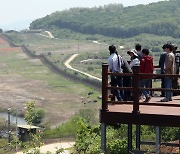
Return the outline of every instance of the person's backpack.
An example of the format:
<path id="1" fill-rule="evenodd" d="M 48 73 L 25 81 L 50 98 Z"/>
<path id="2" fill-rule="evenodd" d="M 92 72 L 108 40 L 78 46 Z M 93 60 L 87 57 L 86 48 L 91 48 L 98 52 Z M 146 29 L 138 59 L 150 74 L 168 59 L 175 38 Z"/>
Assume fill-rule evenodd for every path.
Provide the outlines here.
<path id="1" fill-rule="evenodd" d="M 130 66 L 124 57 L 121 57 L 122 62 L 122 66 L 121 67 L 123 71 L 123 73 L 132 73 L 132 70 Z"/>

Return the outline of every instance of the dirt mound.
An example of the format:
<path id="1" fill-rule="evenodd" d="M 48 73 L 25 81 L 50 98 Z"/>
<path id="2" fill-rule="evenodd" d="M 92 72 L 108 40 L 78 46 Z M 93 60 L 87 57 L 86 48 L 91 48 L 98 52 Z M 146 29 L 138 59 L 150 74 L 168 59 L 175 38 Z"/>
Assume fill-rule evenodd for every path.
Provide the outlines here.
<path id="1" fill-rule="evenodd" d="M 4 48 L 0 48 L 0 52 L 15 52 L 20 51 L 20 47 L 6 48 L 8 47 Z"/>
<path id="2" fill-rule="evenodd" d="M 6 45 L 4 44 L 8 45 L 8 44 L 4 39 L 0 38 L 0 44 L 2 45 Z"/>

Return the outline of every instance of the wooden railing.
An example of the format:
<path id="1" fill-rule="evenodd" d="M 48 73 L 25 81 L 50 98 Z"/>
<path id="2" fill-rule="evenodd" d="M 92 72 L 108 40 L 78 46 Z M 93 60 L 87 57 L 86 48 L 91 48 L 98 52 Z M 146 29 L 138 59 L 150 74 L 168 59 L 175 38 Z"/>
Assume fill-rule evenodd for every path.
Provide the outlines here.
<path id="1" fill-rule="evenodd" d="M 102 67 L 102 111 L 108 111 L 108 105 L 109 103 L 114 104 L 129 104 L 133 105 L 133 109 L 132 113 L 139 113 L 139 105 L 161 106 L 178 107 L 180 107 L 180 104 L 170 103 L 142 103 L 144 102 L 139 103 L 139 99 L 140 91 L 143 90 L 148 90 L 152 92 L 155 91 L 164 91 L 179 92 L 180 94 L 180 90 L 178 89 L 174 89 L 156 88 L 145 88 L 139 87 L 140 77 L 140 76 L 145 75 L 153 76 L 153 80 L 154 79 L 165 77 L 179 78 L 180 76 L 180 75 L 164 74 L 153 74 L 139 73 L 139 66 L 134 66 L 133 69 L 133 73 L 112 73 L 108 71 L 108 64 L 103 64 Z M 110 75 L 117 76 L 131 76 L 132 78 L 132 86 L 130 87 L 112 87 L 109 83 L 109 77 Z M 133 101 L 116 101 L 112 99 L 109 99 L 110 93 L 110 91 L 113 89 L 126 90 L 130 90 L 133 94 Z M 157 67 L 158 66 L 154 67 L 157 68 Z"/>

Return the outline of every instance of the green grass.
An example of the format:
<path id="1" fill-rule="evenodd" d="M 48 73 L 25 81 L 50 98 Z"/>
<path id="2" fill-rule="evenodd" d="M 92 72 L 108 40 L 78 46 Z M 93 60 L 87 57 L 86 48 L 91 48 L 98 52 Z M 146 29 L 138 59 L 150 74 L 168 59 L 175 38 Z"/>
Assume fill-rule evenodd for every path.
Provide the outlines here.
<path id="1" fill-rule="evenodd" d="M 42 64 L 37 64 L 35 63 L 27 57 L 28 58 L 22 58 L 24 59 L 18 58 L 20 53 L 16 52 L 7 52 L 5 53 L 1 53 L 1 56 L 0 63 L 5 63 L 5 67 L 4 67 L 1 69 L 0 70 L 1 75 L 4 74 L 17 74 L 23 76 L 23 77 L 35 80 L 41 80 L 47 82 L 49 86 L 50 86 L 57 91 L 61 91 L 65 93 L 75 93 L 81 95 L 83 95 L 89 91 L 95 90 L 82 84 L 78 82 L 75 82 L 68 80 L 62 76 L 58 75 L 53 72 L 48 68 Z M 96 94 L 98 93 L 96 90 Z M 77 89 L 78 86 L 78 91 Z"/>
<path id="2" fill-rule="evenodd" d="M 0 154 L 8 153 L 10 151 L 8 151 L 4 148 L 7 147 L 8 143 L 8 141 L 9 140 L 5 139 L 0 138 Z"/>

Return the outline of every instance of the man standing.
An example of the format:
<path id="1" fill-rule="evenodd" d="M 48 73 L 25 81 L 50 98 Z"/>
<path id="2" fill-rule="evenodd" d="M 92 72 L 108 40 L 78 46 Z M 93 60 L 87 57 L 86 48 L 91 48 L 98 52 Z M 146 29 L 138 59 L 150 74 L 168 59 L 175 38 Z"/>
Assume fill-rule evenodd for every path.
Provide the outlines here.
<path id="1" fill-rule="evenodd" d="M 113 45 L 112 45 L 110 46 L 109 47 L 110 55 L 108 59 L 108 63 L 110 72 L 115 73 L 122 73 L 123 71 L 121 67 L 122 65 L 122 60 L 121 56 L 118 56 L 116 49 L 117 48 Z M 111 86 L 116 87 L 118 86 L 121 87 L 123 86 L 123 81 L 121 76 L 115 76 L 111 75 Z M 113 89 L 112 91 L 113 95 L 117 97 L 118 101 L 122 101 L 123 99 L 123 93 L 121 89 L 121 91 L 116 89 Z"/>
<path id="2" fill-rule="evenodd" d="M 176 50 L 178 49 L 177 45 L 173 44 L 173 51 L 175 58 L 175 63 L 176 67 L 175 74 L 179 75 L 179 68 L 180 64 L 179 66 L 180 62 L 180 55 L 179 51 Z M 172 88 L 175 89 L 179 89 L 179 85 L 178 78 L 177 79 L 176 77 L 172 79 Z M 173 96 L 176 96 L 180 94 L 177 92 L 173 92 Z"/>
<path id="3" fill-rule="evenodd" d="M 171 44 L 167 44 L 165 47 L 165 49 L 164 49 L 167 53 L 165 61 L 165 67 L 164 65 L 165 74 L 174 74 L 175 72 L 175 57 L 173 53 L 172 52 L 172 46 Z M 161 100 L 161 102 L 165 102 L 172 101 L 172 92 L 170 91 L 166 91 L 165 94 L 165 98 Z M 172 88 L 172 77 L 166 77 L 164 78 L 165 82 L 165 88 L 170 89 Z"/>
<path id="4" fill-rule="evenodd" d="M 166 43 L 164 46 L 163 44 L 162 50 L 163 48 L 163 53 L 161 53 L 159 61 L 159 65 L 161 73 L 161 74 L 165 74 L 165 61 L 167 53 L 166 51 L 165 53 L 165 49 L 167 45 Z M 165 88 L 164 77 L 162 77 L 161 80 L 161 88 Z M 160 96 L 163 97 L 165 97 L 165 91 L 162 91 Z"/>
<path id="5" fill-rule="evenodd" d="M 135 46 L 136 52 L 137 50 L 138 59 L 141 60 L 142 58 L 142 46 L 140 44 L 136 44 Z"/>

